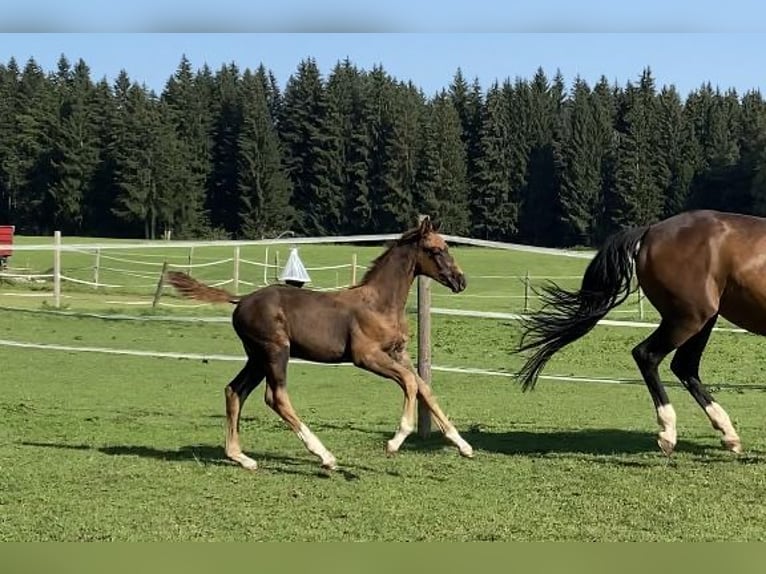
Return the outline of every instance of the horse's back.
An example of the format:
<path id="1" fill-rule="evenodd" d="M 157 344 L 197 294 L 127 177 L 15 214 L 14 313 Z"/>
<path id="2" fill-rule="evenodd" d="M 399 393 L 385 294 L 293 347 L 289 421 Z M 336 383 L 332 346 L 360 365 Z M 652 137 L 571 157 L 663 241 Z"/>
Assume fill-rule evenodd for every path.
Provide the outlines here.
<path id="1" fill-rule="evenodd" d="M 347 345 L 350 327 L 353 320 L 353 309 L 339 301 L 335 294 L 284 285 L 271 285 L 258 290 L 242 298 L 234 312 L 233 321 L 235 329 L 243 339 L 249 338 L 262 345 L 289 346 L 291 356 L 324 362 L 340 362 L 348 359 Z"/>
<path id="2" fill-rule="evenodd" d="M 640 282 L 650 300 L 660 311 L 687 311 L 691 313 L 716 312 L 749 330 L 761 333 L 766 327 L 766 219 L 750 215 L 704 210 L 681 213 L 650 226 L 644 236 L 637 257 L 637 274 Z"/>

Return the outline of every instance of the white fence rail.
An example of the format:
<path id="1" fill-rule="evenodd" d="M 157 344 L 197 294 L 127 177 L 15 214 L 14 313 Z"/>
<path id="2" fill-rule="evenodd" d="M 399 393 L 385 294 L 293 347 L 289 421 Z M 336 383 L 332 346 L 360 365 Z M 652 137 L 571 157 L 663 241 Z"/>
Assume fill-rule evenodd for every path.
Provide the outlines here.
<path id="1" fill-rule="evenodd" d="M 0 273 L 0 278 L 43 283 L 52 282 L 54 306 L 60 308 L 62 283 L 74 284 L 99 289 L 142 289 L 148 291 L 163 288 L 160 276 L 164 265 L 169 269 L 179 269 L 190 273 L 194 270 L 222 266 L 229 267 L 228 277 L 216 279 L 212 284 L 218 286 L 231 285 L 236 293 L 242 285 L 255 289 L 270 283 L 270 276 L 276 281 L 280 266 L 278 250 L 273 252 L 274 262 L 270 260 L 269 247 L 275 245 L 330 244 L 381 242 L 397 239 L 398 234 L 355 235 L 332 237 L 296 237 L 257 240 L 165 241 L 145 241 L 82 243 L 64 243 L 59 232 L 55 232 L 53 242 L 14 246 L 14 252 L 52 251 L 53 266 L 50 273 L 25 274 L 12 270 Z M 522 312 L 528 312 L 533 301 L 539 298 L 534 289 L 534 282 L 540 280 L 573 281 L 580 279 L 578 275 L 478 275 L 475 279 L 519 279 L 523 284 L 523 294 L 464 294 L 466 298 L 507 300 L 512 299 L 520 300 Z M 545 248 L 449 235 L 445 235 L 446 240 L 454 244 L 585 259 L 591 258 L 595 252 Z M 358 265 L 355 252 L 350 263 L 307 267 L 308 272 L 336 271 L 334 285 L 314 286 L 323 290 L 343 288 L 355 284 L 359 270 L 364 271 L 367 267 Z M 64 252 L 93 256 L 92 275 L 75 277 L 67 270 L 61 271 L 61 256 Z M 233 249 L 232 257 L 194 261 L 194 250 L 203 247 L 229 247 Z M 265 246 L 265 255 L 262 261 L 240 257 L 240 249 L 247 246 Z M 243 279 L 241 271 L 243 266 L 261 268 L 263 276 L 256 281 Z M 144 253 L 145 249 L 171 249 L 181 249 L 182 253 L 157 255 Z M 637 296 L 639 319 L 644 319 L 643 298 L 639 289 Z M 163 261 L 144 261 L 137 257 L 162 257 Z M 341 278 L 341 273 L 348 269 L 348 280 Z M 112 278 L 108 281 L 102 280 L 104 272 Z M 146 283 L 137 283 L 129 279 L 144 279 Z M 618 312 L 635 313 L 630 310 Z"/>

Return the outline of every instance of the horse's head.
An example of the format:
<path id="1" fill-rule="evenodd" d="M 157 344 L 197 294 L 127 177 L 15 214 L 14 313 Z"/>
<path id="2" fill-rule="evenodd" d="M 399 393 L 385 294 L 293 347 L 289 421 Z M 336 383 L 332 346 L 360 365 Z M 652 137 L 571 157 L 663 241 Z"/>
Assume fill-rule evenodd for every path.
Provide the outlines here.
<path id="1" fill-rule="evenodd" d="M 435 230 L 430 218 L 426 216 L 421 222 L 418 228 L 417 254 L 415 271 L 416 275 L 425 275 L 437 281 L 457 293 L 462 292 L 466 287 L 466 277 L 450 253 L 446 242 L 442 236 Z"/>

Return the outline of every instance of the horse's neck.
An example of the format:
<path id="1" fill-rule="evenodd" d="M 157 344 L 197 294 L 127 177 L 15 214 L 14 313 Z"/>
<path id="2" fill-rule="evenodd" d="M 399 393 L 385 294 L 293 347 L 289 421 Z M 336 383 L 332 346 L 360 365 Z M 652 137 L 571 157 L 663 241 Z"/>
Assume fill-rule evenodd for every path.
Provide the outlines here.
<path id="1" fill-rule="evenodd" d="M 379 310 L 397 313 L 403 312 L 414 277 L 415 267 L 415 254 L 405 246 L 395 246 L 392 250 L 372 273 L 364 283 L 376 292 L 376 298 Z"/>

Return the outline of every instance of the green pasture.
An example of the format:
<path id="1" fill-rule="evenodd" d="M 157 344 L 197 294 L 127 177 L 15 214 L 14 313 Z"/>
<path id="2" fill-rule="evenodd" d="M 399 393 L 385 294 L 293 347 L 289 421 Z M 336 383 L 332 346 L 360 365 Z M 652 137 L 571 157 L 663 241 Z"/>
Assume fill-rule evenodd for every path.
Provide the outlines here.
<path id="1" fill-rule="evenodd" d="M 477 452 L 473 460 L 463 459 L 436 433 L 426 440 L 410 436 L 397 456 L 386 457 L 383 446 L 395 429 L 401 413 L 401 393 L 395 384 L 351 367 L 291 364 L 288 384 L 296 411 L 337 457 L 341 470 L 328 475 L 264 402 L 259 388 L 245 406 L 242 428 L 243 447 L 261 466 L 254 474 L 225 462 L 223 454 L 223 387 L 242 365 L 236 361 L 168 359 L 0 346 L 0 540 L 177 540 L 401 540 L 686 540 L 766 540 L 766 436 L 763 356 L 764 342 L 756 336 L 715 332 L 703 361 L 702 376 L 730 414 L 742 437 L 745 454 L 736 456 L 721 449 L 717 435 L 689 395 L 675 383 L 668 390 L 678 413 L 679 444 L 673 458 L 664 457 L 655 445 L 656 422 L 649 395 L 638 377 L 628 350 L 650 331 L 643 329 L 600 327 L 552 359 L 545 374 L 626 379 L 626 383 L 540 381 L 535 391 L 523 394 L 511 378 L 435 371 L 433 386 L 442 406 Z M 240 355 L 240 346 L 228 323 L 108 320 L 41 313 L 39 300 L 26 311 L 0 312 L 0 339 L 5 341 L 161 352 Z M 473 367 L 513 373 L 522 359 L 511 354 L 518 340 L 517 324 L 501 320 L 433 316 L 433 363 L 442 367 Z M 571 271 L 584 262 L 459 248 L 458 255 L 469 273 L 490 273 L 512 257 L 541 271 L 557 263 Z M 325 261 L 341 260 L 352 248 L 334 248 Z M 194 313 L 226 315 L 230 308 L 195 309 Z M 468 309 L 473 303 L 456 295 L 449 303 Z M 665 363 L 661 375 L 673 382 Z M 309 248 L 300 250 L 314 264 Z M 161 315 L 181 313 L 164 308 Z M 92 294 L 93 307 L 102 294 Z"/>
<path id="2" fill-rule="evenodd" d="M 95 287 L 66 280 L 62 281 L 62 307 L 71 310 L 108 310 L 145 313 L 149 310 L 164 261 L 173 268 L 189 271 L 200 280 L 214 284 L 232 280 L 234 276 L 234 248 L 214 246 L 198 247 L 170 247 L 154 241 L 155 248 L 101 249 L 99 256 L 95 248 L 63 252 L 60 258 L 64 277 L 94 283 L 98 265 L 98 282 L 109 287 Z M 534 291 L 549 280 L 576 289 L 588 260 L 564 256 L 453 245 L 452 252 L 468 276 L 468 290 L 457 296 L 438 284 L 432 289 L 432 304 L 436 307 L 482 311 L 521 312 L 538 308 L 539 301 Z M 332 289 L 348 285 L 352 279 L 351 265 L 355 255 L 357 263 L 356 280 L 360 281 L 367 265 L 384 250 L 383 244 L 345 245 L 299 245 L 299 253 L 312 278 L 309 288 Z M 262 246 L 244 246 L 239 249 L 239 293 L 245 293 L 267 282 L 275 282 L 278 271 L 284 266 L 290 248 L 289 244 Z M 51 279 L 32 280 L 0 278 L 0 307 L 47 308 L 53 304 Z M 53 251 L 19 251 L 10 260 L 10 271 L 22 274 L 44 274 L 53 272 Z M 158 308 L 167 313 L 206 314 L 221 314 L 220 308 L 178 299 L 169 287 L 165 287 Z M 611 314 L 613 318 L 639 320 L 638 295 L 634 294 L 622 307 Z M 127 242 L 94 238 L 64 237 L 64 245 L 107 245 Z M 51 245 L 51 238 L 22 237 L 16 239 L 18 245 Z M 649 303 L 644 303 L 644 319 L 656 318 Z M 264 277 L 264 265 L 267 261 L 269 266 Z M 524 286 L 528 275 L 529 288 Z M 224 287 L 234 289 L 229 282 Z M 279 269 L 273 267 L 278 260 Z M 147 244 L 151 242 L 129 242 Z"/>

